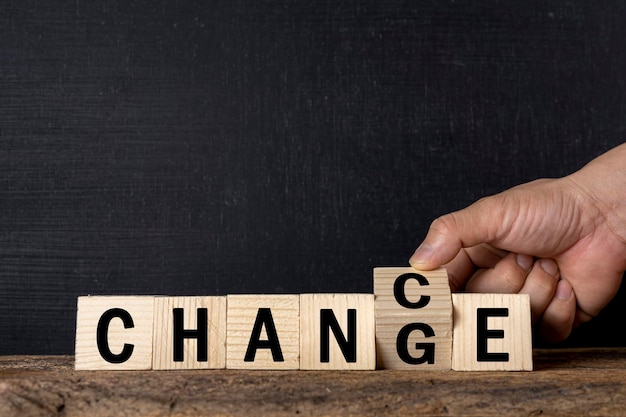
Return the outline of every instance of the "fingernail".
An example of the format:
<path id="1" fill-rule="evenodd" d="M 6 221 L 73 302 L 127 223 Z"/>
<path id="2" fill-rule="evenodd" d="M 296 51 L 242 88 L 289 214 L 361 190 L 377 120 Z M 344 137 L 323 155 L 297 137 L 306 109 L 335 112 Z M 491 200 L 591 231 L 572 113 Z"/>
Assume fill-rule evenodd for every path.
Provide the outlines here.
<path id="1" fill-rule="evenodd" d="M 434 252 L 434 248 L 428 244 L 422 243 L 417 249 L 408 262 L 413 266 L 418 266 L 426 264 L 432 257 Z"/>
<path id="2" fill-rule="evenodd" d="M 552 276 L 556 276 L 558 269 L 556 262 L 551 259 L 541 259 L 540 264 L 541 268 L 547 273 Z"/>
<path id="3" fill-rule="evenodd" d="M 565 301 L 570 299 L 573 293 L 573 290 L 571 286 L 567 281 L 561 280 L 560 280 L 557 285 L 556 292 L 556 298 L 560 299 Z"/>
<path id="4" fill-rule="evenodd" d="M 521 268 L 525 270 L 529 270 L 531 267 L 533 263 L 533 257 L 532 257 L 528 255 L 521 254 L 517 254 L 517 263 Z"/>

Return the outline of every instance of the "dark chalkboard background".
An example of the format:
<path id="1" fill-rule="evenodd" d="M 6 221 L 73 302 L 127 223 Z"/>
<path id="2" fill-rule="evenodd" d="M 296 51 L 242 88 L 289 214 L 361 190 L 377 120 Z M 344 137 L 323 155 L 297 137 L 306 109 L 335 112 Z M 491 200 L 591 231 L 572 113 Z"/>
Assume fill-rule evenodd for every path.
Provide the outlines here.
<path id="1" fill-rule="evenodd" d="M 112 1 L 6 0 L 0 7 L 0 354 L 73 353 L 76 296 L 84 294 L 187 294 L 218 295 L 230 293 L 371 292 L 371 268 L 380 265 L 404 265 L 435 216 L 460 208 L 481 197 L 536 178 L 567 175 L 598 154 L 623 141 L 626 134 L 626 3 L 620 0 L 602 2 L 574 1 L 510 2 L 412 1 Z M 615 302 L 612 311 L 573 339 L 573 343 L 624 344 L 623 335 L 603 330 L 626 309 Z"/>

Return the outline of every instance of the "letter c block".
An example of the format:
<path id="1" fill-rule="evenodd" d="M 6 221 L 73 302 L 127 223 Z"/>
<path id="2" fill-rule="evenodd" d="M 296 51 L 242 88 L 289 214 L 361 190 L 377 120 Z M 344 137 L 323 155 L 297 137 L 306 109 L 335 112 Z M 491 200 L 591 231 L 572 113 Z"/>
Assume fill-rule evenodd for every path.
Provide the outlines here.
<path id="1" fill-rule="evenodd" d="M 148 370 L 152 368 L 152 341 L 154 296 L 84 296 L 77 299 L 77 323 L 75 353 L 75 370 Z"/>

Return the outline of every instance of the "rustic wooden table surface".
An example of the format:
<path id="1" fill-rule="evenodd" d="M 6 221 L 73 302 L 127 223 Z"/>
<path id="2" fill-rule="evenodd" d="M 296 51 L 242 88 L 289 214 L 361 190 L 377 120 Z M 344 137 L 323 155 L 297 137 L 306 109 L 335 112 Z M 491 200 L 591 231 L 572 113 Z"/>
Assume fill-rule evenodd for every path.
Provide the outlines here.
<path id="1" fill-rule="evenodd" d="M 0 416 L 242 416 L 413 416 L 417 415 L 478 416 L 498 415 L 553 416 L 591 415 L 604 416 L 623 416 L 626 412 L 626 348 L 610 349 L 558 350 L 534 350 L 535 372 L 500 372 L 408 371 L 250 371 L 228 370 L 192 371 L 84 371 L 73 371 L 73 356 L 52 356 L 0 357 Z"/>

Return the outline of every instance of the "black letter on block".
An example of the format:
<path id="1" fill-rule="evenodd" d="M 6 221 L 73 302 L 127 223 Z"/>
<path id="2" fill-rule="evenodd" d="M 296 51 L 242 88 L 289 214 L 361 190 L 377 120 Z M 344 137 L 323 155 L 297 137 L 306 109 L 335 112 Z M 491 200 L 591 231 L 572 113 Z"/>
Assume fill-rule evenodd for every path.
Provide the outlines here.
<path id="1" fill-rule="evenodd" d="M 425 286 L 429 285 L 428 280 L 423 275 L 415 273 L 405 273 L 397 278 L 394 283 L 394 296 L 398 304 L 406 308 L 417 309 L 424 307 L 428 304 L 431 296 L 421 295 L 419 300 L 416 302 L 411 302 L 406 298 L 405 289 L 405 284 L 410 279 L 416 279 L 420 285 Z"/>
<path id="2" fill-rule="evenodd" d="M 197 338 L 197 362 L 208 362 L 208 315 L 207 308 L 197 308 L 197 330 L 190 330 L 184 329 L 184 309 L 180 308 L 173 308 L 173 358 L 174 362 L 180 362 L 184 361 L 184 339 L 189 338 Z"/>
<path id="3" fill-rule="evenodd" d="M 357 344 L 356 313 L 356 309 L 347 309 L 348 333 L 348 338 L 346 339 L 343 334 L 332 309 L 320 309 L 320 338 L 321 340 L 320 345 L 321 349 L 320 356 L 320 362 L 325 363 L 330 362 L 329 333 L 329 328 L 332 329 L 334 336 L 347 363 L 353 363 L 357 361 Z"/>
<path id="4" fill-rule="evenodd" d="M 257 349 L 262 348 L 271 349 L 273 360 L 275 362 L 284 362 L 284 359 L 272 315 L 270 308 L 259 308 L 250 339 L 244 360 L 246 362 L 254 362 Z M 265 325 L 268 340 L 263 341 L 259 340 L 263 325 Z"/>
<path id="5" fill-rule="evenodd" d="M 118 364 L 127 361 L 131 356 L 135 346 L 131 344 L 124 344 L 123 348 L 121 353 L 117 355 L 111 352 L 108 343 L 108 332 L 110 321 L 116 317 L 121 319 L 126 329 L 134 327 L 133 319 L 127 311 L 120 308 L 114 308 L 108 310 L 100 317 L 97 328 L 97 344 L 100 355 L 105 360 L 110 363 Z"/>
<path id="6" fill-rule="evenodd" d="M 411 332 L 415 330 L 421 330 L 426 338 L 435 336 L 434 330 L 428 324 L 422 323 L 410 323 L 405 326 L 399 331 L 396 342 L 396 347 L 399 357 L 405 362 L 409 364 L 421 364 L 423 363 L 434 364 L 435 358 L 435 343 L 416 343 L 416 349 L 423 349 L 424 353 L 421 357 L 417 358 L 410 355 L 408 351 L 408 338 Z"/>
<path id="7" fill-rule="evenodd" d="M 487 343 L 489 339 L 504 339 L 504 330 L 491 330 L 487 328 L 488 317 L 508 317 L 508 308 L 477 308 L 477 362 L 509 362 L 509 353 L 492 353 L 488 352 Z"/>

